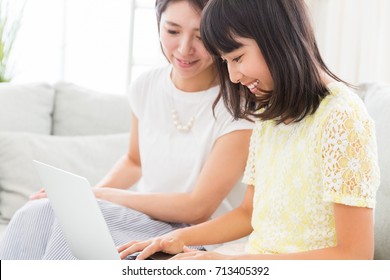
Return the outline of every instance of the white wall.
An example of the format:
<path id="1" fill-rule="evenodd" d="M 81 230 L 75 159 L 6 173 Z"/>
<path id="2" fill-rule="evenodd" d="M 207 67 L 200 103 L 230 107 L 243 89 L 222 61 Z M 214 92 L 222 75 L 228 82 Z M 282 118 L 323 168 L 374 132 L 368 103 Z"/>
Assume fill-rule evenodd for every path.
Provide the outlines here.
<path id="1" fill-rule="evenodd" d="M 86 87 L 106 92 L 121 94 L 125 93 L 128 83 L 149 67 L 166 63 L 160 51 L 154 8 L 154 0 L 28 0 L 22 26 L 15 45 L 15 51 L 12 58 L 14 63 L 14 82 L 31 82 L 42 81 L 52 83 L 62 80 L 73 82 Z M 330 68 L 341 77 L 352 83 L 379 80 L 390 83 L 390 16 L 390 0 L 306 0 L 310 6 L 314 21 L 319 46 L 325 60 Z"/>
<path id="2" fill-rule="evenodd" d="M 13 82 L 32 82 L 41 81 L 52 83 L 59 81 L 69 81 L 90 88 L 110 93 L 124 94 L 129 82 L 142 72 L 152 66 L 161 64 L 165 62 L 160 51 L 154 9 L 154 0 L 142 0 L 140 5 L 133 0 L 29 0 L 25 9 L 23 24 L 16 42 L 12 60 L 15 66 Z M 132 30 L 132 20 L 134 20 L 135 26 Z M 134 38 L 130 46 L 130 37 Z M 132 54 L 128 53 L 131 48 Z"/>
<path id="3" fill-rule="evenodd" d="M 307 0 L 311 9 L 312 15 L 315 25 L 316 34 L 319 47 L 324 59 L 329 67 L 342 78 L 350 82 L 355 83 L 366 81 L 381 81 L 390 83 L 390 0 Z"/>

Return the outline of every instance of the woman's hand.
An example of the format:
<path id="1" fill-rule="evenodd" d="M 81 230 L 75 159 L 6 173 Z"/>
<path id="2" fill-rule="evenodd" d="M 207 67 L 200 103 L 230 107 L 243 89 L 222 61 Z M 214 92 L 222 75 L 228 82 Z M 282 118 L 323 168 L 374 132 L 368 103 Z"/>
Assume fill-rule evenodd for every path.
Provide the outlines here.
<path id="1" fill-rule="evenodd" d="M 39 191 L 30 195 L 30 199 L 33 200 L 38 199 L 47 198 L 47 194 L 44 188 L 41 188 Z"/>
<path id="2" fill-rule="evenodd" d="M 153 254 L 157 252 L 164 252 L 170 254 L 177 254 L 183 252 L 184 247 L 184 242 L 177 237 L 173 235 L 168 234 L 168 235 L 163 236 L 144 241 L 132 241 L 125 244 L 117 248 L 120 255 L 121 259 L 125 259 L 129 255 L 133 254 L 137 252 L 140 252 L 136 259 L 139 260 L 143 260 L 147 258 Z"/>
<path id="3" fill-rule="evenodd" d="M 95 186 L 93 188 L 92 186 L 92 191 L 95 196 L 96 199 L 102 199 L 103 195 L 103 194 L 107 188 L 103 187 L 99 187 Z"/>

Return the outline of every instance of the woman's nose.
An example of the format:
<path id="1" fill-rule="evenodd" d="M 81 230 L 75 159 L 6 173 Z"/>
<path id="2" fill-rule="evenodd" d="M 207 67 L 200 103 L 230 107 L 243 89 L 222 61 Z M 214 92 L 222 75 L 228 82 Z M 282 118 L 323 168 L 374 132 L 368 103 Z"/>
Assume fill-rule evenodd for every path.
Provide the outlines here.
<path id="1" fill-rule="evenodd" d="M 191 39 L 189 38 L 182 38 L 182 41 L 181 39 L 180 44 L 178 50 L 181 55 L 185 56 L 193 53 L 194 49 L 193 47 L 193 43 Z"/>

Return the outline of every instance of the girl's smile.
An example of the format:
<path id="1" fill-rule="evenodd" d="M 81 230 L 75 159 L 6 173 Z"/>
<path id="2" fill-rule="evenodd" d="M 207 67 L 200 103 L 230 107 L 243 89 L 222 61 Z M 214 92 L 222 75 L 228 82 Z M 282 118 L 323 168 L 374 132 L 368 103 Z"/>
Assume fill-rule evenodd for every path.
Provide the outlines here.
<path id="1" fill-rule="evenodd" d="M 248 87 L 249 90 L 254 94 L 255 94 L 259 93 L 259 89 L 257 87 L 260 83 L 260 82 L 258 79 L 248 84 L 242 84 L 247 87 Z"/>

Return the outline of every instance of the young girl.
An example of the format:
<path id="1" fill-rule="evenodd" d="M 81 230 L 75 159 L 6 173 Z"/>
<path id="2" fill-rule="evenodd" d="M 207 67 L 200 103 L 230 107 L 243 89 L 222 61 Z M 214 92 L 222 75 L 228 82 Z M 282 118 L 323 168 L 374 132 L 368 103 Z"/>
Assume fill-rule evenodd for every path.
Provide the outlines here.
<path id="1" fill-rule="evenodd" d="M 374 242 L 373 233 L 373 210 L 379 177 L 374 126 L 361 101 L 343 82 L 326 67 L 320 56 L 303 0 L 211 0 L 204 12 L 201 24 L 201 35 L 206 47 L 215 57 L 219 69 L 222 97 L 226 106 L 235 118 L 256 118 L 244 180 L 248 185 L 246 195 L 240 207 L 217 219 L 189 228 L 177 230 L 164 236 L 141 242 L 132 241 L 119 248 L 123 257 L 136 251 L 142 251 L 137 259 L 142 259 L 156 251 L 163 251 L 174 254 L 184 252 L 173 259 L 373 259 Z M 190 251 L 185 245 L 222 243 L 242 237 L 251 234 L 244 251 L 234 256 L 213 252 Z"/>
<path id="2" fill-rule="evenodd" d="M 200 38 L 200 14 L 208 0 L 156 0 L 156 11 L 159 27 L 161 47 L 170 65 L 150 71 L 142 75 L 132 86 L 130 92 L 130 102 L 133 113 L 130 144 L 128 152 L 94 190 L 96 197 L 105 200 L 98 202 L 117 246 L 121 245 L 130 239 L 147 239 L 176 229 L 208 220 L 222 202 L 219 211 L 228 212 L 230 206 L 224 199 L 243 174 L 248 153 L 247 148 L 253 124 L 247 121 L 234 121 L 221 102 L 217 105 L 213 114 L 212 105 L 219 92 L 217 73 L 211 56 L 206 50 Z M 74 259 L 47 200 L 45 191 L 33 195 L 34 200 L 29 203 L 14 216 L 9 225 L 0 245 L 0 259 Z M 137 183 L 138 193 L 124 190 Z"/>

